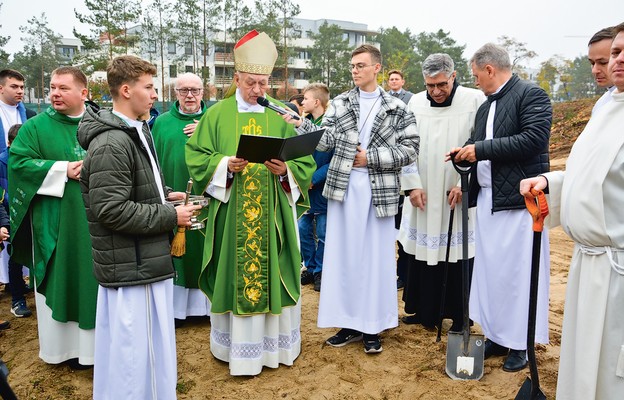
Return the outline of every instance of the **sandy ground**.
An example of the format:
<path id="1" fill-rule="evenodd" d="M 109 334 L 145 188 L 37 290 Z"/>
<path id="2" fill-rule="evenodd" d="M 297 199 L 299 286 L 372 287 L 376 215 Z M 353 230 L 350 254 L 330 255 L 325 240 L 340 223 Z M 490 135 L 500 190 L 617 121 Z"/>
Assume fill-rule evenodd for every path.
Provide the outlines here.
<path id="1" fill-rule="evenodd" d="M 446 399 L 513 399 L 528 374 L 528 369 L 517 373 L 507 373 L 502 370 L 502 357 L 485 361 L 485 375 L 480 381 L 453 381 L 445 374 L 446 333 L 440 343 L 435 342 L 436 333 L 418 326 L 402 324 L 382 335 L 384 351 L 377 355 L 366 355 L 359 343 L 336 349 L 324 345 L 324 340 L 333 334 L 334 330 L 316 328 L 319 294 L 308 285 L 303 288 L 301 333 L 302 337 L 302 352 L 292 367 L 283 366 L 277 369 L 265 369 L 257 378 L 230 377 L 227 365 L 212 358 L 209 347 L 209 319 L 191 319 L 177 331 L 178 371 L 178 399 Z M 0 354 L 11 370 L 9 382 L 19 399 L 90 399 L 92 390 L 92 370 L 74 372 L 66 365 L 47 365 L 38 358 L 36 317 L 17 319 L 10 314 L 10 293 L 0 292 L 0 318 L 12 320 L 12 328 L 0 333 Z M 537 347 L 541 386 L 548 398 L 555 398 L 556 382 L 565 287 L 572 244 L 560 228 L 551 232 L 550 345 Z M 34 302 L 32 293 L 26 298 L 34 311 Z M 403 315 L 403 305 L 401 301 L 399 314 Z"/>

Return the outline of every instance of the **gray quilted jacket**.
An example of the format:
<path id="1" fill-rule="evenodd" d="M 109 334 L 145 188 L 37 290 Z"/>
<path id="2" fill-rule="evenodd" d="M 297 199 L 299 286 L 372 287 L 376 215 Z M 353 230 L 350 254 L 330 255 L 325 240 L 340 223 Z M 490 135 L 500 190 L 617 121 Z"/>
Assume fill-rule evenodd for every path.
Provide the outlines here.
<path id="1" fill-rule="evenodd" d="M 172 205 L 162 204 L 152 171 L 147 150 L 141 142 L 136 129 L 129 126 L 109 110 L 92 111 L 88 108 L 78 128 L 78 141 L 87 152 L 80 176 L 81 189 L 85 205 L 93 248 L 94 274 L 99 283 L 105 287 L 114 287 L 146 284 L 174 277 L 174 270 L 170 254 L 170 234 L 177 225 L 176 211 Z"/>
<path id="2" fill-rule="evenodd" d="M 380 110 L 375 116 L 367 152 L 367 164 L 372 193 L 372 201 L 377 217 L 389 217 L 397 214 L 399 207 L 400 174 L 402 167 L 411 164 L 418 157 L 419 141 L 415 118 L 403 102 L 380 89 L 382 93 Z M 329 165 L 323 196 L 332 200 L 342 201 L 345 195 L 356 152 L 359 137 L 358 128 L 358 120 L 360 112 L 359 97 L 359 89 L 355 88 L 333 99 L 325 115 L 321 127 L 326 130 L 317 147 L 318 151 L 335 151 Z M 319 128 L 304 118 L 302 125 L 297 129 L 298 133 L 310 132 Z"/>

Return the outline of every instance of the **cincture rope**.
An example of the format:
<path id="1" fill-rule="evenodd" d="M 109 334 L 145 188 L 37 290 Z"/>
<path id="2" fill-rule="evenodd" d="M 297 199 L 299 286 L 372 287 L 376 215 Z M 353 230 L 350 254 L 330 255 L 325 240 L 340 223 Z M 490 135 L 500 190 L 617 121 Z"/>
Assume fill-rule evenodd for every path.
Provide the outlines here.
<path id="1" fill-rule="evenodd" d="M 609 246 L 602 246 L 598 247 L 583 245 L 579 245 L 581 252 L 586 255 L 593 256 L 601 255 L 606 253 L 609 259 L 611 266 L 614 271 L 620 275 L 624 276 L 624 266 L 620 265 L 615 261 L 613 256 L 613 252 L 624 252 L 624 249 L 613 249 Z"/>

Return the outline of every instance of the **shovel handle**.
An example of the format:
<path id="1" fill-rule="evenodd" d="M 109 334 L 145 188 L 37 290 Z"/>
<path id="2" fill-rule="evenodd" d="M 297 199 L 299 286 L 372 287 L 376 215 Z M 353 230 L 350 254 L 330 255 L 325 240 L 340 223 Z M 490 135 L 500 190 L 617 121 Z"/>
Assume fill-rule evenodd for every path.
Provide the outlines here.
<path id="1" fill-rule="evenodd" d="M 534 198 L 525 197 L 525 201 L 526 207 L 528 211 L 531 215 L 533 219 L 533 232 L 543 232 L 544 221 L 549 212 L 547 201 L 544 192 L 540 190 L 539 191 L 532 188 L 531 190 L 531 194 Z"/>
<path id="2" fill-rule="evenodd" d="M 452 162 L 453 166 L 458 173 L 463 176 L 467 176 L 471 172 L 473 167 L 474 167 L 475 163 L 469 162 L 471 161 L 464 160 L 457 162 L 455 161 L 455 157 L 458 153 L 456 152 L 450 154 L 450 158 Z"/>

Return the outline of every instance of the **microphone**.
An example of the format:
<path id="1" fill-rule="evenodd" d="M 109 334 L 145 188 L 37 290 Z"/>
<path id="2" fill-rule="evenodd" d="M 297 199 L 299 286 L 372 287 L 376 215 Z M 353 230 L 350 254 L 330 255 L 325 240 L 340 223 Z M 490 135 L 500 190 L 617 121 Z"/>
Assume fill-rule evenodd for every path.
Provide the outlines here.
<path id="1" fill-rule="evenodd" d="M 268 108 L 282 115 L 286 115 L 286 114 L 290 115 L 293 119 L 298 120 L 301 118 L 297 115 L 292 113 L 281 107 L 271 103 L 265 98 L 263 97 L 258 97 L 257 100 L 258 104 L 259 104 L 264 107 Z"/>

